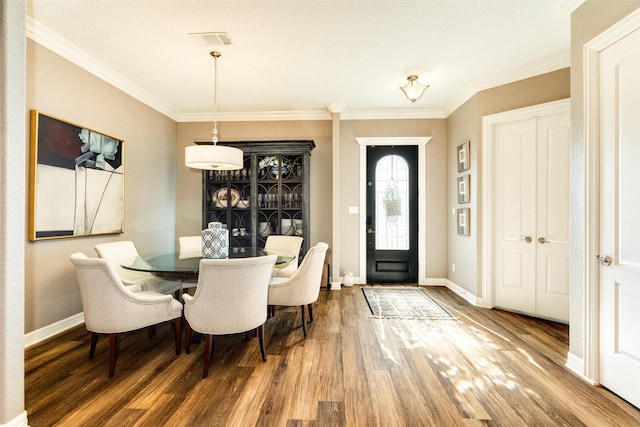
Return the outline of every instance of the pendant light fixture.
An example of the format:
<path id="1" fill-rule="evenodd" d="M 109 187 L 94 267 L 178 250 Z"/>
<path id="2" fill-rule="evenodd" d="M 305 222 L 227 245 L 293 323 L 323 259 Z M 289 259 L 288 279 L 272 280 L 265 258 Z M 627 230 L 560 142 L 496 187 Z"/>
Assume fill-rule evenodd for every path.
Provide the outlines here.
<path id="1" fill-rule="evenodd" d="M 217 145 L 218 139 L 217 119 L 218 107 L 217 80 L 217 60 L 222 54 L 216 50 L 209 53 L 214 59 L 214 115 L 212 145 L 196 145 L 185 147 L 185 165 L 191 168 L 209 170 L 235 170 L 243 168 L 243 151 L 233 147 Z"/>
<path id="2" fill-rule="evenodd" d="M 420 99 L 426 90 L 429 86 L 418 83 L 418 75 L 411 75 L 407 77 L 408 83 L 404 86 L 400 88 L 403 92 L 406 97 L 413 103 Z"/>

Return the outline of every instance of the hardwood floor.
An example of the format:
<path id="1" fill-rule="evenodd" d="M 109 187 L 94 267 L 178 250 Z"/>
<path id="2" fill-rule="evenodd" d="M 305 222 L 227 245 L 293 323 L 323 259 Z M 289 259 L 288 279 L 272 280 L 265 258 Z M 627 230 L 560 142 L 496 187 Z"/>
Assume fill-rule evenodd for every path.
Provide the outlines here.
<path id="1" fill-rule="evenodd" d="M 265 326 L 268 362 L 262 363 L 257 338 L 246 340 L 244 334 L 217 338 L 208 379 L 202 379 L 202 345 L 192 345 L 191 354 L 175 355 L 170 324 L 159 326 L 156 337 L 148 339 L 146 330 L 127 334 L 120 341 L 115 377 L 108 379 L 108 339 L 100 338 L 94 360 L 88 360 L 90 334 L 81 326 L 26 351 L 26 405 L 30 426 L 393 426 L 640 426 L 640 411 L 603 388 L 588 385 L 564 368 L 568 347 L 568 327 L 501 311 L 475 308 L 444 287 L 427 287 L 429 294 L 459 320 L 372 320 L 359 285 L 339 291 L 323 291 L 314 307 L 314 322 L 307 339 L 303 341 L 298 309 L 278 309 Z"/>

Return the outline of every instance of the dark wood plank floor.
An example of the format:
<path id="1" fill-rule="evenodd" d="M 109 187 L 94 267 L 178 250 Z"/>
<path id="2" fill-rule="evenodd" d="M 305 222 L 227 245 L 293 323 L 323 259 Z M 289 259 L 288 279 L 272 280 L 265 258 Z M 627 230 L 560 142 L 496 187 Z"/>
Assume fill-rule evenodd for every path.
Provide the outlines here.
<path id="1" fill-rule="evenodd" d="M 107 378 L 108 339 L 100 339 L 94 360 L 88 360 L 89 335 L 82 326 L 26 350 L 26 405 L 30 426 L 443 426 L 640 426 L 640 411 L 608 391 L 583 382 L 564 367 L 568 346 L 568 327 L 501 311 L 474 308 L 446 288 L 426 288 L 432 297 L 456 316 L 459 320 L 373 320 L 359 286 L 338 291 L 322 291 L 314 312 L 315 320 L 307 340 L 302 339 L 298 310 L 281 308 L 266 324 L 268 362 L 262 363 L 256 337 L 247 341 L 244 335 L 216 338 L 209 378 L 202 380 L 202 345 L 193 345 L 191 354 L 175 356 L 170 324 L 160 326 L 156 337 L 149 339 L 145 330 L 127 334 L 121 339 L 115 377 Z"/>

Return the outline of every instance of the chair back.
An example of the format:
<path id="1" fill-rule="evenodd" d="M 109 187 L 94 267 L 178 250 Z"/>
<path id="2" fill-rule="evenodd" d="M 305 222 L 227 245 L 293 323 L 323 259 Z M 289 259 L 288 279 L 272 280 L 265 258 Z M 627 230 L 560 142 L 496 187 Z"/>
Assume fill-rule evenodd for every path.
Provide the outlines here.
<path id="1" fill-rule="evenodd" d="M 185 317 L 192 329 L 203 334 L 218 335 L 232 334 L 252 330 L 263 324 L 267 318 L 267 299 L 269 282 L 274 264 L 277 257 L 273 256 L 233 259 L 202 259 L 200 263 L 198 284 L 194 295 L 192 299 L 185 294 L 185 305 L 184 309 Z"/>
<path id="2" fill-rule="evenodd" d="M 265 243 L 265 249 L 271 249 L 287 251 L 295 255 L 294 259 L 287 263 L 275 266 L 276 269 L 281 270 L 285 269 L 290 270 L 294 270 L 298 267 L 299 259 L 299 254 L 303 241 L 303 237 L 297 236 L 269 235 Z"/>
<path id="3" fill-rule="evenodd" d="M 182 258 L 193 257 L 197 255 L 202 256 L 202 235 L 195 235 L 193 236 L 179 236 L 178 241 L 179 257 Z"/>
<path id="4" fill-rule="evenodd" d="M 100 244 L 96 244 L 94 248 L 100 258 L 107 260 L 112 266 L 122 280 L 126 282 L 134 282 L 142 279 L 146 279 L 150 277 L 150 273 L 141 272 L 127 269 L 120 266 L 120 262 L 127 258 L 138 256 L 139 254 L 135 245 L 132 241 L 118 241 Z"/>
<path id="5" fill-rule="evenodd" d="M 287 280 L 283 284 L 282 290 L 278 290 L 278 286 L 273 286 L 269 293 L 269 304 L 278 305 L 306 305 L 315 302 L 318 298 L 321 284 L 323 267 L 326 254 L 328 247 L 328 243 L 320 242 L 308 250 L 296 272 Z"/>
<path id="6" fill-rule="evenodd" d="M 84 253 L 75 253 L 70 256 L 71 263 L 75 266 L 75 272 L 80 291 L 86 327 L 89 331 L 101 333 L 112 333 L 119 329 L 123 322 L 119 308 L 123 305 L 123 295 L 134 295 L 124 285 L 118 277 L 108 261 L 100 258 L 88 258 Z"/>

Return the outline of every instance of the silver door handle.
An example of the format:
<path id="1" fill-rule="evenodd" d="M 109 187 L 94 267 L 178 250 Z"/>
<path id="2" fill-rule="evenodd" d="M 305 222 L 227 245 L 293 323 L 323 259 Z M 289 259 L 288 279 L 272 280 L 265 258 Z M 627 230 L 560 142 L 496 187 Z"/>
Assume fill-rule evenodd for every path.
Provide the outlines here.
<path id="1" fill-rule="evenodd" d="M 532 242 L 532 238 L 529 236 L 525 236 L 527 237 L 523 237 L 519 240 L 523 240 L 527 243 L 531 243 Z"/>
<path id="2" fill-rule="evenodd" d="M 610 266 L 612 262 L 611 258 L 610 257 L 605 255 L 606 256 L 599 257 L 599 261 L 601 265 L 606 266 Z"/>
<path id="3" fill-rule="evenodd" d="M 367 231 L 368 235 L 369 234 L 375 233 L 375 232 L 372 228 L 368 228 Z"/>

